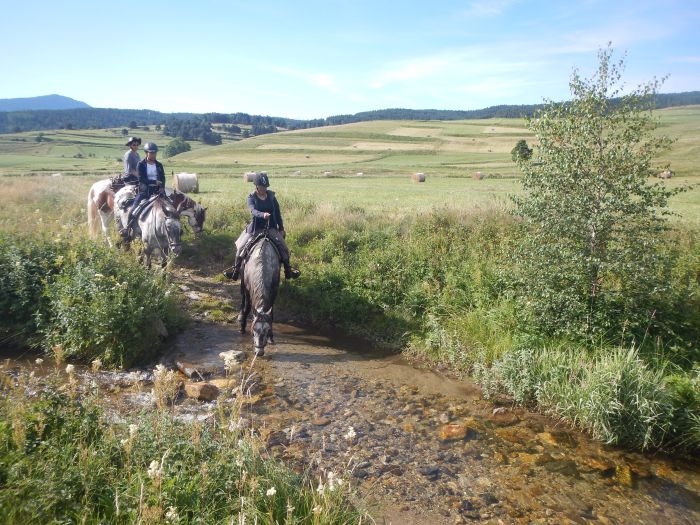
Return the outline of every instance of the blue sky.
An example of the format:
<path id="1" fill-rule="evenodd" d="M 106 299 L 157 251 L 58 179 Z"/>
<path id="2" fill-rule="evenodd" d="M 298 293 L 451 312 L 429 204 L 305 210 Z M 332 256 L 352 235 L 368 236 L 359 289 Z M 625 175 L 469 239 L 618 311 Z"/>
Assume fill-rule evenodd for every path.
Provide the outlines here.
<path id="1" fill-rule="evenodd" d="M 6 3 L 0 21 L 1 71 L 0 98 L 28 97 L 55 93 L 81 100 L 94 107 L 145 108 L 168 112 L 240 112 L 296 118 L 317 118 L 384 108 L 443 109 L 476 109 L 499 104 L 525 104 L 569 98 L 568 82 L 574 67 L 587 77 L 595 70 L 597 51 L 611 41 L 618 58 L 626 53 L 625 83 L 630 87 L 669 74 L 661 92 L 700 91 L 700 0 L 592 0 L 567 1 L 483 0 L 346 0 L 199 0 L 192 2 L 149 0 L 134 2 L 28 0 Z"/>

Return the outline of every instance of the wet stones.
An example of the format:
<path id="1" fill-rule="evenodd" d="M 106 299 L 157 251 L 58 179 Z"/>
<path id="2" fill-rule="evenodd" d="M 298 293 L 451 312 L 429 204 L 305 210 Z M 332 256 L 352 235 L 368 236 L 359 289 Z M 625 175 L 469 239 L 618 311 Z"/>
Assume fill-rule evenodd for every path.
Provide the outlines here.
<path id="1" fill-rule="evenodd" d="M 477 437 L 477 432 L 469 424 L 465 423 L 458 424 L 456 423 L 450 423 L 442 426 L 439 430 L 439 437 L 442 442 L 450 442 L 474 439 Z"/>
<path id="2" fill-rule="evenodd" d="M 211 383 L 199 382 L 197 383 L 185 383 L 184 388 L 185 392 L 188 397 L 201 401 L 209 402 L 215 400 L 219 395 L 220 389 Z"/>

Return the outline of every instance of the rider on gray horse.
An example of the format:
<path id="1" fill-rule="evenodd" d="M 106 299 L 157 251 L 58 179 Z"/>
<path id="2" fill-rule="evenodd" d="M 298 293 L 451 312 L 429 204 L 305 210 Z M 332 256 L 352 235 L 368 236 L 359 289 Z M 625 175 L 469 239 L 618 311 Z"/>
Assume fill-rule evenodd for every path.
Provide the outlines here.
<path id="1" fill-rule="evenodd" d="M 156 160 L 158 148 L 155 143 L 148 142 L 143 146 L 146 153 L 146 158 L 140 161 L 137 166 L 138 176 L 138 193 L 130 209 L 126 226 L 120 233 L 126 238 L 130 237 L 129 231 L 133 222 L 138 219 L 141 210 L 137 208 L 141 202 L 157 194 L 164 194 L 165 188 L 165 174 L 163 165 Z"/>
<path id="2" fill-rule="evenodd" d="M 247 203 L 252 215 L 252 220 L 247 226 L 236 241 L 237 250 L 236 259 L 233 267 L 223 272 L 228 279 L 239 280 L 241 264 L 249 248 L 248 243 L 267 228 L 268 236 L 274 243 L 280 255 L 281 262 L 284 268 L 286 279 L 293 279 L 300 276 L 299 270 L 292 269 L 289 262 L 290 254 L 284 239 L 285 231 L 279 205 L 274 192 L 266 190 L 270 185 L 268 175 L 264 172 L 256 174 L 254 181 L 256 190 L 247 197 Z"/>

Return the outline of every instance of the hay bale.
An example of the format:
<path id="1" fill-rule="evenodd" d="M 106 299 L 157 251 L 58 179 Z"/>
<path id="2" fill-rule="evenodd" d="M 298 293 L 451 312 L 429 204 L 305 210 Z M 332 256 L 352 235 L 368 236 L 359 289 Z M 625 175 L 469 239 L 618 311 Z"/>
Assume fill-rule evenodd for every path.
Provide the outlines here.
<path id="1" fill-rule="evenodd" d="M 423 173 L 415 173 L 411 175 L 411 180 L 414 182 L 425 182 L 426 178 L 425 174 Z"/>
<path id="2" fill-rule="evenodd" d="M 173 185 L 175 189 L 181 192 L 186 193 L 198 193 L 199 190 L 197 174 L 195 173 L 191 173 L 181 172 L 183 173 L 173 174 Z"/>
<path id="3" fill-rule="evenodd" d="M 673 172 L 669 169 L 667 169 L 659 173 L 658 177 L 662 179 L 669 179 L 673 176 Z"/>
<path id="4" fill-rule="evenodd" d="M 298 170 L 294 172 L 293 171 L 292 176 L 297 177 L 301 176 L 301 172 L 302 171 Z"/>
<path id="5" fill-rule="evenodd" d="M 364 176 L 364 173 L 362 172 L 358 172 L 357 171 L 356 176 L 360 177 Z"/>
<path id="6" fill-rule="evenodd" d="M 484 177 L 485 179 L 485 174 L 482 172 L 475 172 L 472 174 L 472 178 L 473 178 L 476 180 L 482 180 Z"/>
<path id="7" fill-rule="evenodd" d="M 332 176 L 332 172 L 330 171 L 326 171 L 323 173 L 325 177 L 330 177 Z"/>
<path id="8" fill-rule="evenodd" d="M 256 172 L 252 171 L 248 171 L 243 174 L 243 178 L 244 182 L 252 182 L 255 180 Z"/>

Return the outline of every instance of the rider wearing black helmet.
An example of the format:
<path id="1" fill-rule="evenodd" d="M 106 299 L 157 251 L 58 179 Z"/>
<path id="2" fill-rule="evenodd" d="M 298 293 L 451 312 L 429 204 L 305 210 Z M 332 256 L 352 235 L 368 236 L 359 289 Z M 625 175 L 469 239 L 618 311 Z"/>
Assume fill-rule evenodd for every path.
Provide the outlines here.
<path id="1" fill-rule="evenodd" d="M 137 137 L 130 137 L 125 145 L 129 147 L 129 150 L 125 153 L 123 158 L 124 162 L 124 169 L 122 177 L 123 182 L 127 184 L 134 184 L 138 182 L 138 174 L 137 167 L 140 160 L 138 153 L 138 149 L 141 144 L 141 138 Z"/>
<path id="2" fill-rule="evenodd" d="M 133 203 L 128 216 L 126 227 L 120 233 L 127 238 L 129 237 L 129 229 L 133 221 L 138 218 L 137 208 L 140 202 L 158 193 L 164 193 L 165 185 L 165 174 L 163 165 L 156 160 L 158 148 L 156 144 L 148 141 L 144 146 L 144 150 L 146 153 L 146 158 L 140 161 L 137 166 L 138 176 L 138 194 Z"/>
<path id="3" fill-rule="evenodd" d="M 240 267 L 243 260 L 244 252 L 248 243 L 267 226 L 269 238 L 274 242 L 278 250 L 285 273 L 285 279 L 293 279 L 300 276 L 299 270 L 292 269 L 289 262 L 290 254 L 284 238 L 286 234 L 284 228 L 283 221 L 279 205 L 274 192 L 268 190 L 270 183 L 266 172 L 258 172 L 254 180 L 256 190 L 248 195 L 247 204 L 253 218 L 241 234 L 236 242 L 237 250 L 236 259 L 233 267 L 225 271 L 223 275 L 236 281 L 240 276 Z"/>

